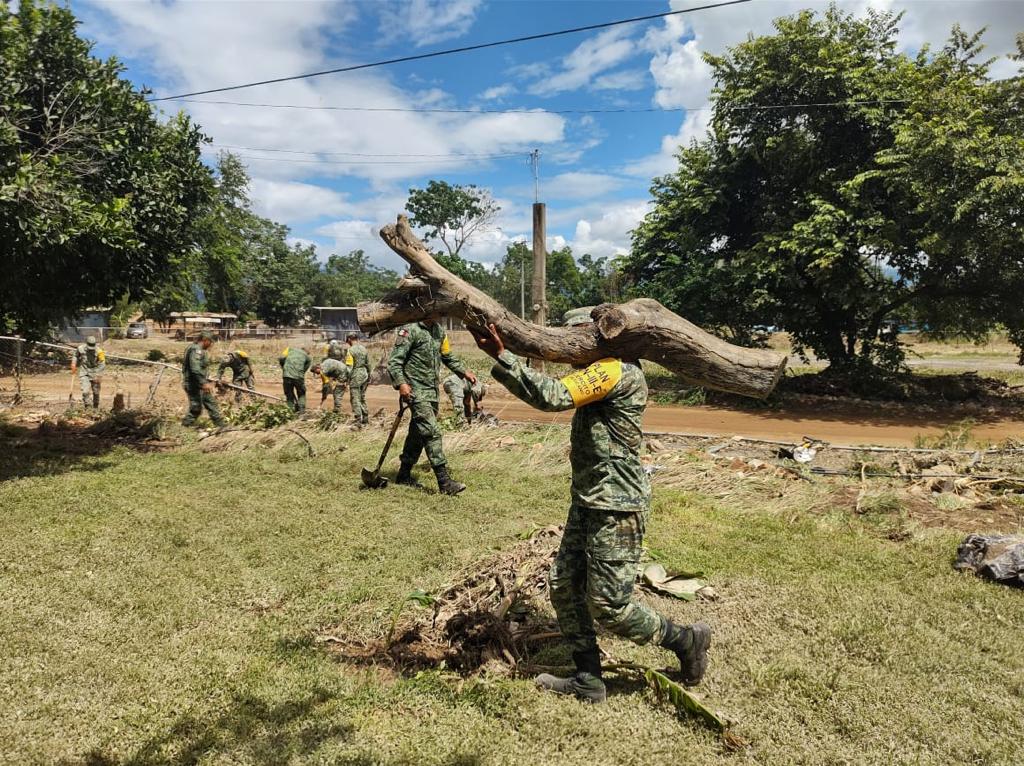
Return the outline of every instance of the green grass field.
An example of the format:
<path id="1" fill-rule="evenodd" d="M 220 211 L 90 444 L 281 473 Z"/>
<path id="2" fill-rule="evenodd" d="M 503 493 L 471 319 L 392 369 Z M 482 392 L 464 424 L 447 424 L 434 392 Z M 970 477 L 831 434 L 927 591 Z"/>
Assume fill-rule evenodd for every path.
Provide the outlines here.
<path id="1" fill-rule="evenodd" d="M 884 513 L 854 519 L 829 508 L 834 485 L 713 475 L 697 460 L 657 486 L 649 544 L 668 568 L 703 569 L 722 598 L 714 603 L 657 602 L 676 619 L 706 619 L 716 630 L 710 671 L 698 694 L 729 717 L 750 747 L 729 753 L 714 732 L 678 716 L 640 685 L 615 681 L 608 704 L 593 707 L 536 692 L 528 679 L 464 678 L 441 670 L 401 678 L 381 669 L 348 667 L 326 652 L 316 637 L 337 624 L 367 639 L 384 634 L 393 608 L 413 588 L 435 591 L 461 569 L 534 527 L 562 521 L 567 501 L 566 428 L 545 428 L 453 436 L 448 445 L 455 474 L 471 487 L 456 499 L 404 489 L 358 490 L 359 468 L 374 463 L 382 432 L 323 434 L 312 437 L 319 456 L 309 458 L 301 442 L 275 450 L 201 452 L 202 443 L 169 453 L 141 454 L 120 447 L 71 457 L 2 443 L 0 570 L 0 759 L 3 763 L 124 764 L 680 764 L 684 763 L 833 764 L 1020 764 L 1024 758 L 1024 593 L 956 574 L 949 568 L 959 534 L 918 529 L 903 543 L 888 540 Z M 664 667 L 666 653 L 605 638 L 602 644 L 617 657 Z M 497 439 L 511 432 L 517 444 L 499 448 Z"/>

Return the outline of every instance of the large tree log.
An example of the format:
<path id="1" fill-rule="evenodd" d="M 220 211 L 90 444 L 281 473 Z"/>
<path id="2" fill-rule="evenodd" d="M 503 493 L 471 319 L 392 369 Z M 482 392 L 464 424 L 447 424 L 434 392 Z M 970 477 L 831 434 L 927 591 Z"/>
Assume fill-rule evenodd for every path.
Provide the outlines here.
<path id="1" fill-rule="evenodd" d="M 397 223 L 380 229 L 381 238 L 410 265 L 410 275 L 401 281 L 398 289 L 376 301 L 360 303 L 356 312 L 362 331 L 374 333 L 433 316 L 451 316 L 461 319 L 467 326 L 482 327 L 494 322 L 509 350 L 522 356 L 581 366 L 605 357 L 650 360 L 662 365 L 688 383 L 757 398 L 769 395 L 785 369 L 786 357 L 768 351 L 738 347 L 708 333 L 651 299 L 636 299 L 623 304 L 601 304 L 590 313 L 595 322 L 567 328 L 540 327 L 524 321 L 484 293 L 449 272 L 438 263 L 412 231 L 405 215 L 399 215 Z"/>

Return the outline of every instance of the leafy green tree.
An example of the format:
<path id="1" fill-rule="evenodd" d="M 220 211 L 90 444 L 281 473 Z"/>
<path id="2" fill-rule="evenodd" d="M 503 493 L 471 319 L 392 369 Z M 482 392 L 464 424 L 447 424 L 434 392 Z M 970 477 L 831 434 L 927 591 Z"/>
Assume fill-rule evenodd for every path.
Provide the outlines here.
<path id="1" fill-rule="evenodd" d="M 809 11 L 775 21 L 777 34 L 747 40 L 720 56 L 707 56 L 717 82 L 711 137 L 680 150 L 678 171 L 653 182 L 654 208 L 634 234 L 633 252 L 624 265 L 637 290 L 738 341 L 749 341 L 756 324 L 778 325 L 791 333 L 799 349 L 810 348 L 838 369 L 899 366 L 903 357 L 896 335 L 880 332 L 886 323 L 918 311 L 936 331 L 978 332 L 998 321 L 1020 327 L 1016 299 L 1024 285 L 1017 264 L 1021 251 L 1021 139 L 1019 103 L 1021 80 L 992 84 L 975 39 L 955 30 L 949 46 L 933 54 L 926 49 L 913 58 L 897 52 L 898 16 L 871 12 L 861 19 L 832 8 L 820 16 Z"/>
<path id="2" fill-rule="evenodd" d="M 218 156 L 214 194 L 199 225 L 202 236 L 199 245 L 199 257 L 194 264 L 193 280 L 203 288 L 207 310 L 244 313 L 244 276 L 251 249 L 250 239 L 259 227 L 259 217 L 252 212 L 248 189 L 250 181 L 245 167 L 239 158 L 230 152 L 222 151 Z"/>
<path id="3" fill-rule="evenodd" d="M 287 243 L 288 227 L 254 216 L 253 228 L 249 233 L 246 273 L 249 286 L 248 308 L 270 326 L 293 326 L 306 318 L 313 303 L 312 284 L 319 271 L 314 247 Z"/>
<path id="4" fill-rule="evenodd" d="M 396 271 L 372 265 L 362 249 L 352 251 L 346 255 L 334 254 L 329 257 L 326 263 L 314 279 L 312 287 L 315 305 L 328 306 L 353 306 L 361 301 L 376 298 L 395 288 L 401 276 Z"/>
<path id="5" fill-rule="evenodd" d="M 199 158 L 203 136 L 184 114 L 159 121 L 142 93 L 121 77 L 123 66 L 113 58 L 103 62 L 90 55 L 91 44 L 77 36 L 77 22 L 69 9 L 33 0 L 22 0 L 15 14 L 6 2 L 0 2 L 0 248 L 5 269 L 0 284 L 0 310 L 6 322 L 27 333 L 37 333 L 91 305 L 107 304 L 123 295 L 137 301 L 186 261 L 197 240 L 196 223 L 211 193 L 211 175 Z"/>
<path id="6" fill-rule="evenodd" d="M 447 182 L 431 180 L 424 189 L 410 188 L 406 206 L 412 224 L 424 230 L 424 242 L 440 242 L 445 249 L 434 254 L 440 264 L 456 275 L 484 291 L 491 292 L 496 288 L 491 271 L 482 264 L 464 258 L 461 254 L 463 247 L 476 235 L 492 227 L 500 208 L 487 190 L 471 185 L 452 185 Z"/>
<path id="7" fill-rule="evenodd" d="M 444 181 L 430 180 L 425 189 L 410 188 L 406 208 L 411 215 L 410 221 L 413 225 L 423 228 L 425 241 L 441 241 L 450 257 L 458 257 L 464 245 L 476 234 L 492 226 L 500 208 L 487 190 L 474 186 L 452 185 Z"/>
<path id="8" fill-rule="evenodd" d="M 569 246 L 547 253 L 546 275 L 547 279 L 546 294 L 549 306 L 549 318 L 554 323 L 559 323 L 565 311 L 573 308 L 618 300 L 618 292 L 614 289 L 613 270 L 605 258 L 594 259 L 590 254 L 583 254 L 577 262 Z M 525 294 L 526 312 L 529 316 L 530 287 L 533 273 L 533 250 L 523 242 L 514 242 L 508 246 L 502 261 L 496 265 L 493 276 L 495 288 L 491 294 L 505 307 L 518 314 L 521 308 L 521 280 L 525 278 Z"/>

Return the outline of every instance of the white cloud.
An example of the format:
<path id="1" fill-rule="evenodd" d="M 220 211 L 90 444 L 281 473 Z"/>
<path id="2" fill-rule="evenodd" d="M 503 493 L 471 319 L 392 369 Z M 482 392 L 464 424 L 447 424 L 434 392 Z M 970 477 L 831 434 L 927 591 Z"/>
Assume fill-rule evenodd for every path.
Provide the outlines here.
<path id="1" fill-rule="evenodd" d="M 603 196 L 620 188 L 623 184 L 623 179 L 610 174 L 602 173 L 572 171 L 558 174 L 550 178 L 542 178 L 541 189 L 544 198 L 550 200 L 576 200 L 593 198 Z M 533 193 L 531 188 L 527 193 Z"/>
<path id="2" fill-rule="evenodd" d="M 491 87 L 483 91 L 478 97 L 483 100 L 498 100 L 514 94 L 518 91 L 514 85 L 507 83 L 500 85 Z"/>
<path id="3" fill-rule="evenodd" d="M 593 82 L 591 88 L 596 91 L 605 90 L 642 90 L 648 85 L 646 73 L 643 69 L 629 69 L 615 72 L 597 77 Z"/>
<path id="4" fill-rule="evenodd" d="M 692 141 L 704 139 L 712 113 L 708 110 L 695 110 L 688 112 L 677 134 L 666 135 L 662 139 L 660 148 L 658 152 L 626 164 L 622 171 L 628 175 L 646 178 L 651 178 L 669 173 L 678 167 L 676 156 L 681 146 L 689 146 Z"/>
<path id="5" fill-rule="evenodd" d="M 312 220 L 325 216 L 341 215 L 347 207 L 345 196 L 335 190 L 312 184 L 255 178 L 251 180 L 250 190 L 254 209 L 257 213 L 273 220 L 298 222 Z"/>
<path id="6" fill-rule="evenodd" d="M 629 38 L 630 31 L 623 27 L 615 27 L 604 31 L 586 40 L 562 59 L 561 70 L 537 80 L 530 85 L 529 91 L 536 95 L 549 96 L 591 85 L 596 76 L 618 65 L 636 53 L 635 41 Z"/>
<path id="7" fill-rule="evenodd" d="M 630 233 L 649 211 L 649 202 L 626 202 L 606 207 L 599 217 L 578 219 L 573 238 L 570 243 L 576 256 L 588 253 L 596 257 L 612 257 L 628 253 L 630 249 Z"/>
<path id="8" fill-rule="evenodd" d="M 398 35 L 407 36 L 419 47 L 463 36 L 471 28 L 483 0 L 403 0 L 399 2 L 378 3 L 377 7 L 381 17 L 381 33 L 390 37 Z"/>
<path id="9" fill-rule="evenodd" d="M 347 112 L 295 109 L 253 108 L 223 104 L 167 102 L 168 112 L 184 105 L 200 125 L 222 145 L 265 147 L 311 154 L 239 152 L 253 176 L 279 182 L 353 176 L 367 179 L 381 190 L 397 179 L 483 167 L 486 159 L 453 159 L 450 155 L 525 152 L 535 146 L 563 140 L 565 121 L 561 116 L 540 112 L 503 115 L 464 115 L 398 112 Z M 332 48 L 324 36 L 329 29 L 333 39 L 342 38 L 355 18 L 355 2 L 265 2 L 240 5 L 232 2 L 174 3 L 98 2 L 86 7 L 87 35 L 98 37 L 131 57 L 146 58 L 161 77 L 163 93 L 181 92 L 327 68 L 348 62 L 328 57 Z M 357 105 L 390 110 L 450 103 L 451 95 L 436 87 L 414 92 L 402 90 L 383 71 L 272 84 L 237 95 L 199 97 L 195 101 L 248 101 L 264 103 L 324 105 Z M 455 3 L 452 7 L 436 8 L 415 3 L 404 5 L 402 13 L 434 13 L 432 24 L 455 15 L 464 20 L 477 3 Z M 422 157 L 354 156 L 387 154 L 430 155 Z"/>

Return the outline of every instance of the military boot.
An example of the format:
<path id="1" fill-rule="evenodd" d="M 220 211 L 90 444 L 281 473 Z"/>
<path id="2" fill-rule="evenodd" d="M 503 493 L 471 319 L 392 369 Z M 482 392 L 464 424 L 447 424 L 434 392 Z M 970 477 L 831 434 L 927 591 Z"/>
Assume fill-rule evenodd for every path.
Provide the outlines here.
<path id="1" fill-rule="evenodd" d="M 466 489 L 466 485 L 460 482 L 453 480 L 448 474 L 446 465 L 433 467 L 437 479 L 439 491 L 443 494 L 450 495 L 457 495 Z"/>
<path id="2" fill-rule="evenodd" d="M 600 703 L 606 700 L 606 688 L 601 676 L 600 654 L 596 648 L 586 652 L 574 652 L 573 657 L 577 670 L 571 677 L 560 677 L 545 673 L 537 676 L 534 681 L 539 688 L 560 694 L 571 695 L 587 703 Z"/>
<path id="3" fill-rule="evenodd" d="M 99 393 L 95 392 L 92 395 L 92 405 L 94 409 L 98 409 L 100 405 L 100 397 Z"/>
<path id="4" fill-rule="evenodd" d="M 408 486 L 419 489 L 425 489 L 412 475 L 412 464 L 401 462 L 399 471 L 395 479 L 396 484 Z"/>
<path id="5" fill-rule="evenodd" d="M 676 624 L 666 619 L 666 626 L 661 645 L 674 652 L 679 660 L 682 680 L 685 685 L 692 686 L 698 684 L 705 674 L 708 663 L 707 653 L 711 642 L 711 629 L 709 625 L 699 622 L 686 626 Z"/>

